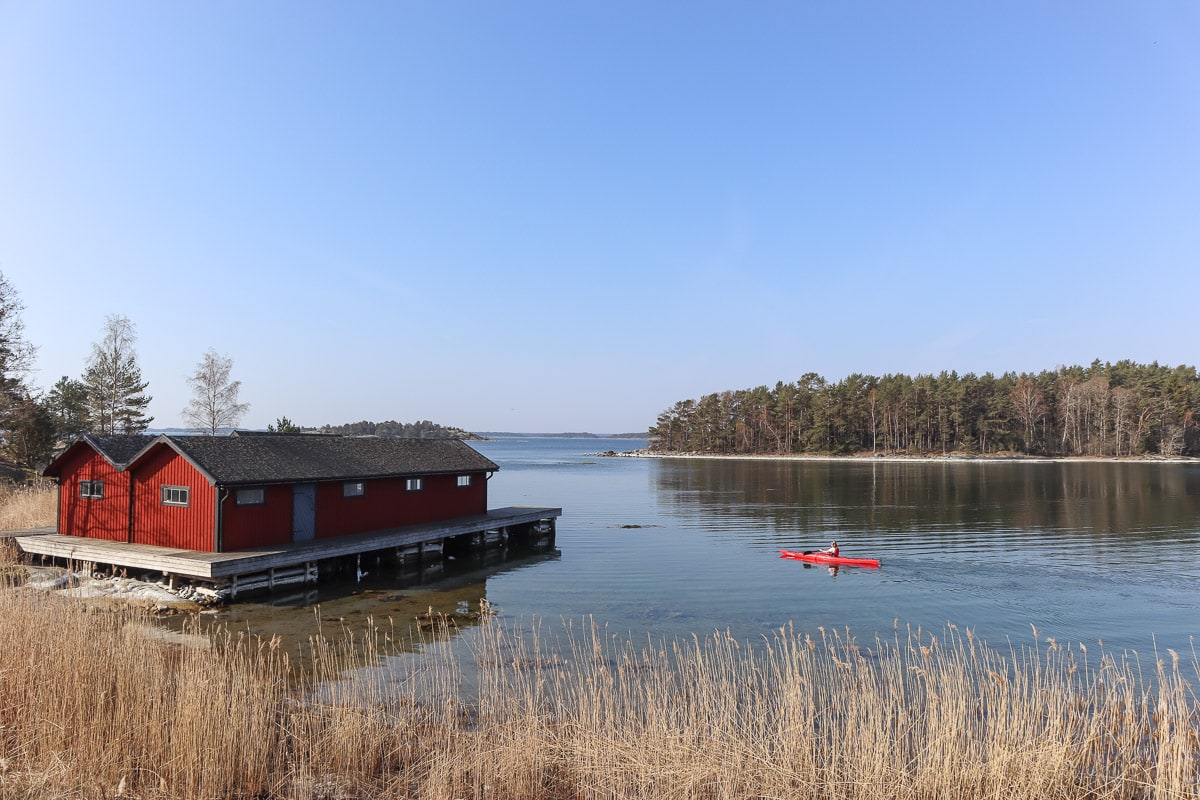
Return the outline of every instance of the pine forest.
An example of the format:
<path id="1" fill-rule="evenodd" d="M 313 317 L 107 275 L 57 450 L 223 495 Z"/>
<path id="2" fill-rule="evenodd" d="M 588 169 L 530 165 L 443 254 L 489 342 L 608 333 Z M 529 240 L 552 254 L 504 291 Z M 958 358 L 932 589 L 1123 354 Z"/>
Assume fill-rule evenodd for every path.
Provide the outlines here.
<path id="1" fill-rule="evenodd" d="M 1200 456 L 1200 378 L 1194 366 L 1146 365 L 1125 361 L 1066 367 L 1034 374 L 958 374 L 954 372 L 914 376 L 853 374 L 834 384 L 811 372 L 794 382 L 705 395 L 698 400 L 682 400 L 661 414 L 650 431 L 652 451 L 718 454 L 830 454 L 985 455 L 1018 454 L 1061 457 Z"/>

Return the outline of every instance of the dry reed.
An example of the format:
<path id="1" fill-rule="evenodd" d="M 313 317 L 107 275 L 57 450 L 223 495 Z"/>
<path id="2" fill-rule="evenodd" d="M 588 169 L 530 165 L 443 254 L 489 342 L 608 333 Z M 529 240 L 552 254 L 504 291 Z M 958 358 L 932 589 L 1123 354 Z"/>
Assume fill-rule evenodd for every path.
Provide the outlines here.
<path id="1" fill-rule="evenodd" d="M 1032 639 L 1028 646 L 996 651 L 951 625 L 936 635 L 906 628 L 862 646 L 847 632 L 823 631 L 812 636 L 787 628 L 752 644 L 721 634 L 684 641 L 635 643 L 587 620 L 547 631 L 538 622 L 525 630 L 488 618 L 457 641 L 436 634 L 421 643 L 421 655 L 400 655 L 407 628 L 380 623 L 363 634 L 331 630 L 313 638 L 302 660 L 283 652 L 277 643 L 227 633 L 168 636 L 142 611 L 92 611 L 78 603 L 12 587 L 0 591 L 0 796 L 51 798 L 513 798 L 898 798 L 1090 798 L 1200 798 L 1200 709 L 1195 692 L 1198 657 L 1169 652 L 1146 670 L 1134 654 L 1119 657 Z"/>
<path id="2" fill-rule="evenodd" d="M 18 530 L 52 525 L 56 524 L 57 502 L 57 488 L 54 484 L 4 484 L 0 485 L 0 531 Z"/>

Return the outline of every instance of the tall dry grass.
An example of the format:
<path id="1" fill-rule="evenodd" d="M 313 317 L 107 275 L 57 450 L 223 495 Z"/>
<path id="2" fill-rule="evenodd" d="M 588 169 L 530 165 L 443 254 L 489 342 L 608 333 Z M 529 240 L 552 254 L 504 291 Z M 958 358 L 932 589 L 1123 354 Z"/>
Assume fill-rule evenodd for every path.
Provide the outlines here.
<path id="1" fill-rule="evenodd" d="M 1052 642 L 1002 654 L 951 627 L 943 639 L 912 630 L 862 649 L 849 634 L 825 633 L 816 640 L 787 628 L 753 648 L 724 634 L 661 646 L 635 646 L 592 629 L 569 637 L 569 664 L 548 657 L 537 636 L 508 642 L 502 629 L 486 635 L 479 736 L 488 745 L 449 765 L 455 792 L 491 785 L 503 796 L 642 797 L 668 798 L 767 797 L 924 798 L 928 797 L 1087 798 L 1200 797 L 1200 708 L 1189 678 L 1200 674 L 1195 653 L 1186 667 L 1175 652 L 1146 676 L 1136 660 L 1099 654 L 1092 667 L 1086 652 L 1064 648 Z"/>
<path id="2" fill-rule="evenodd" d="M 57 497 L 57 487 L 53 484 L 0 484 L 0 531 L 18 530 L 46 526 L 56 525 Z"/>
<path id="3" fill-rule="evenodd" d="M 936 636 L 908 629 L 864 647 L 846 633 L 824 632 L 815 639 L 787 628 L 752 645 L 723 635 L 662 644 L 631 642 L 589 622 L 520 631 L 492 619 L 471 634 L 471 659 L 442 637 L 425 642 L 422 657 L 393 658 L 400 634 L 384 624 L 363 635 L 332 630 L 312 640 L 298 684 L 294 661 L 274 643 L 226 634 L 167 639 L 141 612 L 91 612 L 69 601 L 9 589 L 0 595 L 0 797 L 93 798 L 562 798 L 1180 798 L 1199 798 L 1200 710 L 1194 688 L 1197 658 L 1168 653 L 1144 670 L 1140 661 L 1032 640 L 1030 647 L 997 651 L 952 627 Z"/>

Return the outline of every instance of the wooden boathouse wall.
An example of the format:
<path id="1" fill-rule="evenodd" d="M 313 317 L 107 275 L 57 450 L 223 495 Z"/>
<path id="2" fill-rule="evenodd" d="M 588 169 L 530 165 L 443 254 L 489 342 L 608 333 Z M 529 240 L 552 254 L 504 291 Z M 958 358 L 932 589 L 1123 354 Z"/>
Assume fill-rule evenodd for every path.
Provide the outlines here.
<path id="1" fill-rule="evenodd" d="M 126 542 L 129 537 L 130 511 L 130 485 L 129 476 L 110 463 L 103 455 L 88 447 L 80 447 L 66 455 L 67 468 L 60 484 L 57 525 L 59 531 L 75 531 L 81 536 L 109 541 Z M 103 497 L 81 497 L 81 484 L 85 481 L 101 481 Z"/>
<path id="2" fill-rule="evenodd" d="M 316 518 L 317 538 L 334 538 L 364 531 L 427 523 L 484 513 L 487 505 L 486 473 L 461 473 L 470 481 L 467 486 L 458 486 L 459 474 L 427 475 L 420 477 L 421 489 L 409 490 L 407 478 L 390 478 L 363 481 L 363 494 L 359 496 L 345 496 L 342 481 L 317 484 Z"/>
<path id="3" fill-rule="evenodd" d="M 260 487 L 263 491 L 263 503 L 255 505 L 237 505 L 237 490 L 222 490 L 219 533 L 221 550 L 234 551 L 252 547 L 282 545 L 291 541 L 292 535 L 293 494 L 291 485 L 269 485 Z"/>
<path id="4" fill-rule="evenodd" d="M 133 511 L 133 543 L 173 547 L 208 552 L 216 550 L 215 524 L 216 520 L 216 488 L 193 466 L 167 446 L 156 445 L 128 469 L 132 472 L 135 499 Z M 188 505 L 171 505 L 163 501 L 163 487 L 183 487 L 188 489 Z"/>
<path id="5" fill-rule="evenodd" d="M 59 481 L 61 510 L 56 523 L 61 534 L 140 544 L 216 552 L 276 545 L 310 539 L 329 539 L 366 532 L 482 514 L 487 511 L 487 479 L 498 466 L 461 441 L 405 440 L 287 435 L 246 437 L 85 436 L 75 442 L 45 470 Z M 80 496 L 81 481 L 103 481 L 103 497 Z"/>
<path id="6" fill-rule="evenodd" d="M 339 562 L 372 554 L 378 559 L 438 558 L 511 543 L 554 542 L 556 520 L 562 509 L 529 507 L 487 510 L 488 478 L 499 466 L 462 441 L 250 434 L 226 437 L 182 436 L 83 436 L 46 467 L 45 474 L 60 481 L 59 533 L 18 538 L 27 553 L 124 568 L 149 566 L 170 577 L 227 583 L 266 581 L 315 580 L 318 561 L 336 568 Z M 104 492 L 80 492 L 81 481 L 103 481 Z"/>

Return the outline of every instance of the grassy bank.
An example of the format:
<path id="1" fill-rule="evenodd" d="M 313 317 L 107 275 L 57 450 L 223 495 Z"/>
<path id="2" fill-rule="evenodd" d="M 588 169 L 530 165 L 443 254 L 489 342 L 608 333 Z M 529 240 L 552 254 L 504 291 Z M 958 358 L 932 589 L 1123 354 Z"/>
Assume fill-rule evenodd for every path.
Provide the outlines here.
<path id="1" fill-rule="evenodd" d="M 1145 669 L 1138 661 L 1093 655 L 1045 642 L 1020 651 L 998 652 L 951 628 L 939 638 L 908 630 L 863 649 L 843 633 L 812 639 L 786 629 L 752 647 L 721 635 L 661 646 L 634 645 L 590 624 L 553 633 L 514 631 L 493 620 L 478 629 L 474 651 L 479 690 L 466 696 L 452 648 L 431 641 L 425 659 L 403 658 L 404 673 L 388 675 L 379 669 L 393 642 L 387 628 L 356 642 L 339 635 L 312 641 L 313 659 L 297 685 L 289 656 L 274 643 L 228 634 L 165 639 L 151 621 L 137 612 L 84 612 L 77 603 L 7 589 L 0 618 L 0 796 L 47 798 L 361 798 L 372 797 L 477 798 L 928 798 L 933 797 L 1198 798 L 1196 660 L 1168 653 Z M 360 680 L 340 680 L 357 669 Z"/>

